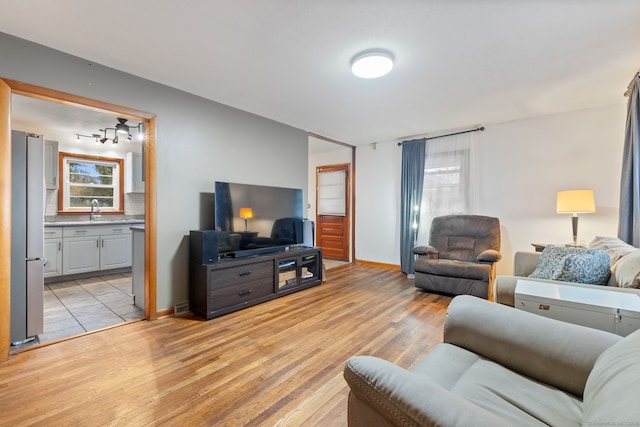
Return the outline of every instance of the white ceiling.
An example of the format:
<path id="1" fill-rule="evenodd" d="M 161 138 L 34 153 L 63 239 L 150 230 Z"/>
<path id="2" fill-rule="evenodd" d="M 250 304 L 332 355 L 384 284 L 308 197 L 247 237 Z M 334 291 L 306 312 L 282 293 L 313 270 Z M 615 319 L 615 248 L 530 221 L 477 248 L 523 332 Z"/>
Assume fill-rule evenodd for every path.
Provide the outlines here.
<path id="1" fill-rule="evenodd" d="M 624 102 L 623 92 L 640 65 L 640 1 L 636 0 L 348 0 L 233 0 L 132 0 L 89 1 L 83 0 L 43 0 L 19 1 L 0 0 L 0 30 L 50 47 L 334 139 L 356 145 L 476 125 Z M 350 60 L 355 54 L 374 47 L 392 51 L 396 60 L 394 71 L 378 80 L 362 80 L 350 74 Z"/>

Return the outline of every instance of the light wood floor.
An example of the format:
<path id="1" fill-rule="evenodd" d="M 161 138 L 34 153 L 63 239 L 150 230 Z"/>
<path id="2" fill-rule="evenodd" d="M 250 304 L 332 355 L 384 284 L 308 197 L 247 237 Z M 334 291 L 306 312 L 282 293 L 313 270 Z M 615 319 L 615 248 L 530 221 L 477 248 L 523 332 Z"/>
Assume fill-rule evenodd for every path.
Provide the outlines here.
<path id="1" fill-rule="evenodd" d="M 417 291 L 401 272 L 366 266 L 347 265 L 329 270 L 327 282 L 319 286 L 209 321 L 190 318 L 170 317 L 151 322 L 137 322 L 13 355 L 9 362 L 0 362 L 0 425 L 100 425 L 315 426 L 345 426 L 348 388 L 342 377 L 344 363 L 351 355 L 366 354 L 381 357 L 408 368 L 441 340 L 444 315 L 451 298 Z"/>

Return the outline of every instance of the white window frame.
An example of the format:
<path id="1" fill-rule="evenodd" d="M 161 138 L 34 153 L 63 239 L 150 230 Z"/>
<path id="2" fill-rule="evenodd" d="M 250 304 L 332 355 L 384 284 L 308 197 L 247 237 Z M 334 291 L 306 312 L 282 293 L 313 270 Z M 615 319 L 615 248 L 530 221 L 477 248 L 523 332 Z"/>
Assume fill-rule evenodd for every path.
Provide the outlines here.
<path id="1" fill-rule="evenodd" d="M 96 186 L 102 188 L 113 188 L 113 207 L 106 207 L 99 204 L 100 213 L 124 213 L 123 190 L 124 181 L 123 176 L 123 159 L 84 155 L 78 154 L 61 152 L 59 162 L 61 181 L 62 185 L 58 197 L 58 213 L 87 213 L 91 211 L 91 207 L 70 207 L 71 187 L 77 185 L 70 182 L 69 175 L 69 164 L 72 162 L 81 162 L 109 166 L 113 167 L 112 185 L 102 185 Z M 96 184 L 91 184 L 90 187 Z"/>

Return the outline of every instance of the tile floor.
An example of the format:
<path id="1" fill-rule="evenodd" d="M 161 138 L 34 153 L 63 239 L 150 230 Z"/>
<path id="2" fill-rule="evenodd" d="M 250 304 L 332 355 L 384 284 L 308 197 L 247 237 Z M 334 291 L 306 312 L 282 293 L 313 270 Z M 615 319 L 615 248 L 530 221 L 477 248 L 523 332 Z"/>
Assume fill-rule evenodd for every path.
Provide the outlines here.
<path id="1" fill-rule="evenodd" d="M 80 279 L 65 282 L 46 284 L 44 294 L 44 333 L 39 335 L 39 343 L 44 343 L 55 340 L 110 326 L 144 317 L 144 312 L 133 304 L 131 273 L 124 273 Z"/>

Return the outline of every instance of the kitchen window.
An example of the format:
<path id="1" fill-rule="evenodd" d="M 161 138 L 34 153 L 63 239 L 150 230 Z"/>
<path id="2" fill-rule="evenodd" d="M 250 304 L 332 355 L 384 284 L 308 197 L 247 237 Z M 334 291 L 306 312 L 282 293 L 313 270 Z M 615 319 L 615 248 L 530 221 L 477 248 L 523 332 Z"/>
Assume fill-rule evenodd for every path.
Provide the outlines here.
<path id="1" fill-rule="evenodd" d="M 58 196 L 58 213 L 87 213 L 91 211 L 91 203 L 95 199 L 101 213 L 124 213 L 123 170 L 123 159 L 75 154 L 60 152 L 59 159 L 60 175 L 63 179 Z"/>

